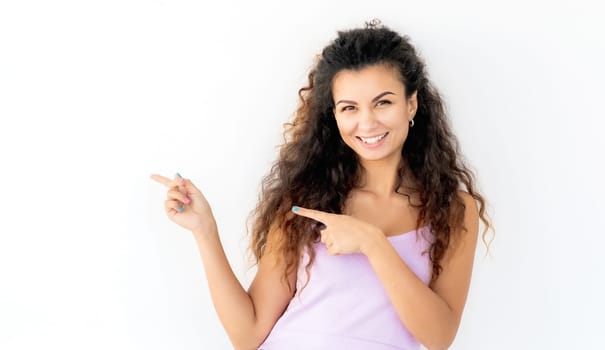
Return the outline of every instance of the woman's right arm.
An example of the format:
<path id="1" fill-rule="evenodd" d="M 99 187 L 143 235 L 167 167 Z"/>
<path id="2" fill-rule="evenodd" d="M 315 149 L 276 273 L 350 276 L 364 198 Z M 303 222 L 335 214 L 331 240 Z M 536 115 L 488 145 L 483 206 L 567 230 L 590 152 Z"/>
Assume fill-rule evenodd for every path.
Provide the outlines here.
<path id="1" fill-rule="evenodd" d="M 267 245 L 263 256 L 258 263 L 258 270 L 248 292 L 245 291 L 230 267 L 220 240 L 215 220 L 209 204 L 203 194 L 190 180 L 181 178 L 178 173 L 173 180 L 158 174 L 152 174 L 150 178 L 168 187 L 165 210 L 169 219 L 193 233 L 202 259 L 213 303 L 225 330 L 235 348 L 245 350 L 256 349 L 262 343 L 286 308 L 293 295 L 296 277 L 296 269 L 288 275 L 287 283 L 282 280 L 284 268 L 283 263 L 277 263 L 276 242 L 281 233 L 272 226 L 267 238 Z"/>
<path id="2" fill-rule="evenodd" d="M 272 230 L 269 236 L 265 253 L 258 263 L 258 269 L 247 293 L 234 274 L 228 262 L 217 231 L 216 224 L 212 224 L 205 232 L 198 231 L 193 233 L 201 256 L 213 303 L 220 320 L 235 348 L 239 350 L 247 350 L 256 349 L 262 343 L 286 308 L 292 297 L 295 289 L 296 273 L 289 273 L 287 283 L 283 281 L 282 277 L 285 266 L 277 261 L 274 246 L 280 231 Z"/>

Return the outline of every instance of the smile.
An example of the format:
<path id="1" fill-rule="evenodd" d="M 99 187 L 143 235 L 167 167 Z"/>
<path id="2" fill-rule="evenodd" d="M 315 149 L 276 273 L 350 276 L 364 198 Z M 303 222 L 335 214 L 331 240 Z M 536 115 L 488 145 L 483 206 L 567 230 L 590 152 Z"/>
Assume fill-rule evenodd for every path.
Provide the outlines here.
<path id="1" fill-rule="evenodd" d="M 382 140 L 383 139 L 388 135 L 388 132 L 384 133 L 384 134 L 373 137 L 369 137 L 369 138 L 357 136 L 358 139 L 367 144 L 375 144 Z"/>

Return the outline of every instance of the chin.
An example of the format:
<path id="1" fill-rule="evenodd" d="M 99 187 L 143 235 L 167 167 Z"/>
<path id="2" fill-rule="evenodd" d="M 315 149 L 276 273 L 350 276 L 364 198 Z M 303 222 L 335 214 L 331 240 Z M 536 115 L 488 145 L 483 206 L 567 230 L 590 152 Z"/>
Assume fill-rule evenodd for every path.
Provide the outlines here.
<path id="1" fill-rule="evenodd" d="M 369 152 L 366 150 L 354 149 L 355 152 L 357 156 L 360 160 L 375 161 L 384 159 L 389 158 L 392 154 L 392 152 Z"/>

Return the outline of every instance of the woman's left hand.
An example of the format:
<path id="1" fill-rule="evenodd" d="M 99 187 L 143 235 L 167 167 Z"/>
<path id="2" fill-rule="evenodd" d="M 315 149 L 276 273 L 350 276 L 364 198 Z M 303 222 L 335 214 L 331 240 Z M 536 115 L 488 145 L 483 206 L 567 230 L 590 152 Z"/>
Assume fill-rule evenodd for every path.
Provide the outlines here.
<path id="1" fill-rule="evenodd" d="M 348 254 L 355 253 L 364 253 L 369 244 L 384 235 L 378 227 L 366 222 L 348 215 L 329 213 L 295 206 L 291 209 L 295 214 L 313 219 L 324 224 L 325 228 L 321 229 L 321 242 L 325 244 L 330 255 Z"/>

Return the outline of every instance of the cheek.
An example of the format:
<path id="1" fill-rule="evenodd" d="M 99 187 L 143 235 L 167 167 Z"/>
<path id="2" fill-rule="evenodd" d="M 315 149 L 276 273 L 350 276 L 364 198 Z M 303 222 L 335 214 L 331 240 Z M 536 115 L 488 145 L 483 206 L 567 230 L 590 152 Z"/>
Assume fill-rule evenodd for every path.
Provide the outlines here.
<path id="1" fill-rule="evenodd" d="M 384 118 L 384 124 L 389 128 L 393 130 L 397 130 L 401 132 L 407 133 L 408 128 L 409 126 L 409 122 L 408 120 L 403 113 L 392 113 Z"/>
<path id="2" fill-rule="evenodd" d="M 348 136 L 353 132 L 355 128 L 354 123 L 350 122 L 342 121 L 344 120 L 337 119 L 337 126 L 341 136 Z"/>

